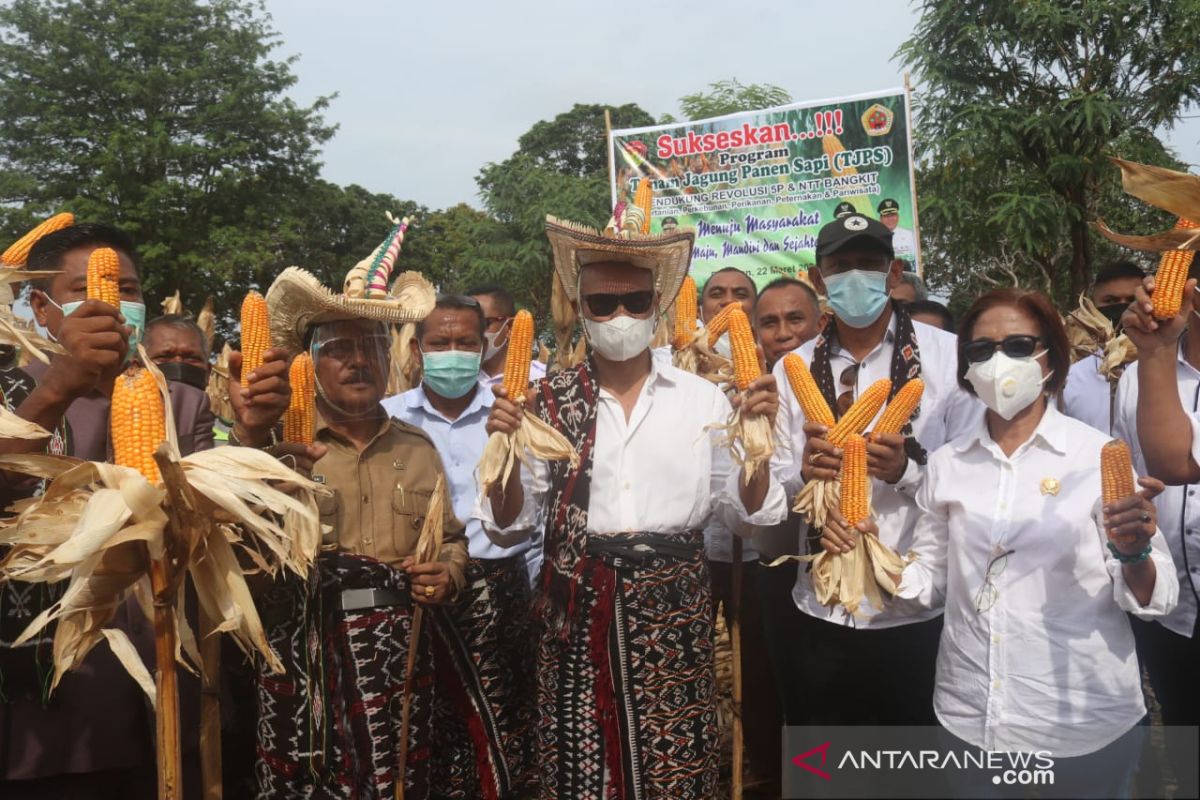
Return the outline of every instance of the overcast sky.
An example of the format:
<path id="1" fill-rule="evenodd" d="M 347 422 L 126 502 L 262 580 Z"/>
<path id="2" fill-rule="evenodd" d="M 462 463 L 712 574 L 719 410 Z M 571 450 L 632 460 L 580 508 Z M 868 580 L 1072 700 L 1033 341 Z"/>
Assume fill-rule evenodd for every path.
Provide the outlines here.
<path id="1" fill-rule="evenodd" d="M 764 4 L 689 0 L 685 3 L 606 4 L 523 0 L 413 3 L 378 0 L 266 0 L 282 44 L 274 56 L 300 55 L 294 97 L 301 102 L 338 92 L 325 118 L 341 126 L 324 151 L 324 177 L 338 184 L 354 183 L 437 208 L 464 202 L 479 205 L 474 177 L 484 163 L 506 159 L 515 149 L 517 138 L 536 122 L 570 109 L 574 103 L 637 104 L 656 117 L 668 112 L 678 116 L 677 99 L 724 78 L 780 85 L 800 102 L 902 86 L 902 67 L 891 57 L 912 31 L 917 17 L 903 0 L 860 0 L 856 3 L 791 2 Z M 1167 137 L 1181 158 L 1195 165 L 1200 159 L 1200 119 L 1188 119 Z"/>

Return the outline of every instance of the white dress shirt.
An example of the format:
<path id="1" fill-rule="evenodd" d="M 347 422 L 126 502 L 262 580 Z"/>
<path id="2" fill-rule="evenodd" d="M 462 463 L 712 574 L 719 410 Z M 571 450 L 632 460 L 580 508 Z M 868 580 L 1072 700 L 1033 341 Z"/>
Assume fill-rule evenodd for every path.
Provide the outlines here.
<path id="1" fill-rule="evenodd" d="M 525 553 L 531 580 L 541 565 L 541 549 L 532 547 L 527 539 L 507 547 L 498 546 L 489 539 L 479 521 L 470 517 L 479 493 L 475 472 L 487 440 L 486 424 L 494 399 L 491 390 L 479 385 L 470 404 L 456 419 L 450 420 L 432 406 L 422 386 L 385 399 L 381 404 L 391 416 L 418 427 L 430 436 L 442 459 L 456 516 L 465 522 L 470 557 L 478 559 L 497 559 Z"/>
<path id="2" fill-rule="evenodd" d="M 479 383 L 489 389 L 493 389 L 503 382 L 504 374 L 503 369 L 495 375 L 490 375 L 481 369 L 479 375 Z M 536 381 L 546 376 L 547 372 L 546 365 L 536 358 L 533 358 L 530 363 L 529 381 Z"/>
<path id="3" fill-rule="evenodd" d="M 1063 393 L 1061 410 L 1066 414 L 1106 433 L 1112 431 L 1112 391 L 1108 380 L 1100 372 L 1101 358 L 1097 355 L 1091 355 L 1078 361 L 1071 366 Z"/>
<path id="4" fill-rule="evenodd" d="M 914 320 L 913 325 L 921 360 L 921 377 L 926 386 L 913 427 L 913 435 L 929 453 L 967 430 L 983 415 L 983 405 L 957 385 L 957 336 Z M 909 550 L 916 521 L 915 495 L 926 469 L 910 460 L 903 476 L 894 486 L 880 480 L 872 480 L 872 507 L 881 541 L 901 554 Z M 901 600 L 886 600 L 884 609 L 876 609 L 864 600 L 857 618 L 840 606 L 827 607 L 818 602 L 806 565 L 801 564 L 793 596 L 798 607 L 811 616 L 846 625 L 881 628 L 930 620 L 941 612 L 937 607 L 927 608 Z M 781 390 L 775 454 L 771 466 L 791 498 L 802 488 L 801 463 L 806 440 L 803 428 L 806 419 L 789 385 L 781 358 L 773 370 Z M 874 382 L 890 377 L 896 325 L 894 317 L 882 341 L 860 364 L 854 394 L 855 398 Z M 855 363 L 852 356 L 835 342 L 829 354 L 835 389 L 839 393 L 845 390 L 838 382 L 843 371 Z M 817 340 L 811 340 L 795 351 L 810 366 Z"/>
<path id="5" fill-rule="evenodd" d="M 705 380 L 652 357 L 651 369 L 628 420 L 619 401 L 605 389 L 599 391 L 587 531 L 591 533 L 642 532 L 675 533 L 703 529 L 711 514 L 719 515 L 731 528 L 743 523 L 770 525 L 786 517 L 786 499 L 782 488 L 773 476 L 761 509 L 748 515 L 739 495 L 740 469 L 735 469 L 728 448 L 718 442 L 724 435 L 710 426 L 726 423 L 731 414 L 730 404 L 718 388 Z M 474 516 L 483 522 L 493 540 L 503 545 L 528 535 L 551 491 L 546 463 L 534 459 L 534 469 L 522 469 L 524 504 L 514 523 L 503 529 L 496 528 L 489 498 L 480 496 Z"/>
<path id="6" fill-rule="evenodd" d="M 1168 486 L 1154 501 L 1158 511 L 1158 523 L 1172 555 L 1181 589 L 1179 602 L 1174 611 L 1158 621 L 1165 627 L 1182 636 L 1191 637 L 1195 629 L 1200 591 L 1200 504 L 1199 483 L 1179 486 Z M 1135 469 L 1141 476 L 1148 473 L 1137 433 L 1138 366 L 1135 362 L 1126 369 L 1118 385 L 1114 436 L 1125 441 L 1131 448 Z M 1177 385 L 1184 410 L 1195 420 L 1200 416 L 1200 373 L 1188 363 L 1181 352 L 1176 367 Z"/>
<path id="7" fill-rule="evenodd" d="M 913 549 L 917 558 L 904 569 L 900 594 L 932 607 L 945 605 L 945 623 L 938 652 L 934 707 L 940 722 L 954 735 L 985 750 L 1048 750 L 1056 757 L 1074 757 L 1099 750 L 1135 725 L 1145 715 L 1140 674 L 1132 632 L 1124 611 L 1146 619 L 1163 616 L 1176 605 L 1179 585 L 1163 535 L 1151 538 L 1157 577 L 1150 602 L 1143 608 L 1125 583 L 1122 566 L 1107 550 L 1101 506 L 1100 450 L 1110 437 L 1057 411 L 1051 403 L 1033 436 L 1008 457 L 991 438 L 982 418 L 973 430 L 933 454 L 918 499 L 921 513 Z M 993 555 L 1010 550 L 1002 568 L 991 569 L 994 601 L 981 612 L 977 605 Z"/>

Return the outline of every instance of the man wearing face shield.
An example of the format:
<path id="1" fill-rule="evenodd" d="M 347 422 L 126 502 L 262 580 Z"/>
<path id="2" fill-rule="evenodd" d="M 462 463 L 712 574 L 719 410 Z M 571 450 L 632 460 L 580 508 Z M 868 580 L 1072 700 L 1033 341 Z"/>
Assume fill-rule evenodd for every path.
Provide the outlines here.
<path id="1" fill-rule="evenodd" d="M 563 434 L 580 455 L 580 463 L 532 461 L 532 469 L 517 463 L 509 479 L 480 498 L 476 513 L 495 542 L 506 545 L 525 538 L 544 512 L 545 558 L 536 603 L 544 620 L 537 661 L 539 716 L 537 743 L 541 798 L 600 797 L 613 783 L 626 786 L 628 794 L 686 799 L 715 796 L 718 764 L 711 600 L 703 555 L 703 527 L 716 514 L 734 528 L 741 523 L 774 524 L 786 514 L 782 490 L 765 468 L 746 474 L 735 467 L 714 426 L 729 420 L 730 403 L 716 386 L 650 355 L 659 314 L 671 304 L 686 274 L 694 240 L 691 230 L 651 236 L 640 235 L 640 217 L 623 227 L 615 219 L 604 234 L 550 217 L 546 223 L 558 278 L 576 305 L 590 347 L 586 361 L 538 383 L 529 396 L 534 414 Z M 777 404 L 775 380 L 767 374 L 750 386 L 743 408 L 772 417 Z M 512 433 L 522 424 L 522 415 L 500 387 L 488 424 L 489 432 Z"/>
<path id="2" fill-rule="evenodd" d="M 881 222 L 856 213 L 825 225 L 818 234 L 815 266 L 808 271 L 818 292 L 826 295 L 834 317 L 819 336 L 795 351 L 808 365 L 835 418 L 840 418 L 867 387 L 881 379 L 890 379 L 892 397 L 907 381 L 920 376 L 926 387 L 914 420 L 900 434 L 873 436 L 868 444 L 868 465 L 873 487 L 871 502 L 883 542 L 900 554 L 909 551 L 917 515 L 914 497 L 924 475 L 926 455 L 966 429 L 983 412 L 979 404 L 958 386 L 956 337 L 941 330 L 911 320 L 904 306 L 888 298 L 899 281 L 903 264 L 893 255 L 891 233 Z M 909 602 L 887 598 L 882 609 L 865 602 L 855 618 L 841 607 L 827 608 L 818 601 L 807 568 L 802 565 L 792 595 L 799 609 L 796 634 L 787 643 L 795 680 L 785 687 L 789 724 L 934 724 L 932 709 L 935 658 L 941 624 L 939 607 L 922 609 Z M 783 393 L 772 467 L 792 496 L 810 479 L 832 480 L 839 476 L 842 452 L 825 440 L 826 427 L 807 422 L 793 392 Z M 808 552 L 817 553 L 819 531 L 809 531 Z M 774 368 L 777 380 L 786 380 L 781 359 Z M 853 685 L 853 693 L 838 690 Z"/>
<path id="3" fill-rule="evenodd" d="M 516 313 L 516 304 L 510 292 L 498 284 L 487 284 L 469 289 L 466 294 L 479 303 L 485 320 L 484 347 L 479 375 L 480 382 L 491 388 L 503 382 L 504 369 L 512 323 Z M 530 365 L 530 380 L 537 380 L 546 375 L 545 365 L 535 358 Z"/>
<path id="4" fill-rule="evenodd" d="M 279 580 L 262 597 L 267 636 L 284 661 L 290 679 L 285 683 L 263 673 L 259 683 L 258 792 L 263 796 L 343 797 L 347 785 L 355 796 L 390 797 L 394 794 L 408 647 L 416 648 L 408 758 L 405 773 L 406 796 L 424 798 L 429 792 L 430 715 L 436 691 L 435 677 L 453 677 L 454 665 L 437 663 L 435 653 L 448 646 L 440 619 L 432 610 L 453 598 L 462 587 L 467 554 L 462 528 L 449 501 L 441 461 L 427 433 L 390 417 L 382 407 L 390 356 L 389 324 L 421 321 L 434 303 L 412 291 L 387 295 L 387 274 L 377 278 L 384 288 L 378 297 L 335 295 L 302 269 L 288 268 L 276 280 L 267 293 L 272 339 L 294 354 L 305 348 L 313 358 L 317 414 L 313 446 L 291 446 L 290 455 L 333 493 L 318 502 L 325 536 L 314 579 L 304 588 Z M 440 513 L 443 542 L 438 559 L 419 564 L 413 556 L 430 513 Z M 412 641 L 413 611 L 417 603 L 430 609 L 417 641 Z M 310 634 L 323 641 L 320 655 L 311 655 Z"/>
<path id="5" fill-rule="evenodd" d="M 503 755 L 505 770 L 496 771 L 495 793 L 502 797 L 526 787 L 531 776 L 534 702 L 533 671 L 528 668 L 533 656 L 528 559 L 532 557 L 529 540 L 508 548 L 496 545 L 488 537 L 479 521 L 469 518 L 479 493 L 475 472 L 489 437 L 485 427 L 493 404 L 493 391 L 480 381 L 480 363 L 485 341 L 485 310 L 473 296 L 439 295 L 434 310 L 418 325 L 411 345 L 414 358 L 422 362 L 422 385 L 384 401 L 384 407 L 392 416 L 424 431 L 435 442 L 444 464 L 456 515 L 465 521 L 469 556 L 465 589 L 449 612 L 483 681 L 484 691 L 497 727 L 496 738 Z M 477 772 L 475 747 L 466 721 L 448 702 L 435 707 L 433 781 L 444 797 L 487 797 Z"/>
<path id="6" fill-rule="evenodd" d="M 67 582 L 32 589 L 11 581 L 0 585 L 0 660 L 0 796 L 7 798 L 87 797 L 154 798 L 156 783 L 153 716 L 147 713 L 144 694 L 107 646 L 93 649 L 80 667 L 65 674 L 54 695 L 47 697 L 53 630 L 18 648 L 10 645 L 36 615 L 60 599 Z M 99 462 L 110 461 L 109 415 L 112 387 L 140 337 L 145 315 L 136 248 L 126 233 L 105 225 L 80 222 L 41 237 L 30 249 L 26 266 L 30 270 L 58 270 L 58 275 L 34 281 L 29 301 L 36 321 L 64 351 L 51 355 L 50 365 L 34 360 L 25 368 L 0 371 L 0 398 L 10 410 L 54 433 L 50 441 L 5 440 L 0 443 L 3 452 L 45 452 Z M 183 383 L 170 382 L 170 400 L 183 455 L 213 447 L 212 418 L 205 392 Z M 185 782 L 189 791 L 199 791 L 197 747 L 199 685 L 191 675 L 180 672 Z M 116 251 L 119 261 L 120 307 L 86 298 L 88 258 L 101 246 Z M 154 634 L 141 612 L 125 606 L 118 610 L 113 624 L 128 635 L 146 664 L 154 665 Z M 39 490 L 38 482 L 0 472 L 0 494 L 4 505 Z M 245 427 L 247 437 L 263 431 Z"/>
<path id="7" fill-rule="evenodd" d="M 1104 348 L 1098 347 L 1099 352 L 1082 358 L 1072 365 L 1062 394 L 1061 411 L 1104 432 L 1111 433 L 1114 421 L 1112 417 L 1113 399 L 1116 387 L 1102 371 Z M 1096 275 L 1090 297 L 1099 311 L 1111 324 L 1114 334 L 1121 334 L 1120 318 L 1131 303 L 1146 274 L 1142 268 L 1129 261 L 1119 261 L 1104 266 Z"/>

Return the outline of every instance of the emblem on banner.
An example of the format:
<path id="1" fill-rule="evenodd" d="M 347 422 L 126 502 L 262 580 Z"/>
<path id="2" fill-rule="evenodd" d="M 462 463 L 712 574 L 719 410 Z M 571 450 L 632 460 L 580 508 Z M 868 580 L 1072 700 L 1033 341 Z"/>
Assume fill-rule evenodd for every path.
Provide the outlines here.
<path id="1" fill-rule="evenodd" d="M 868 136 L 883 136 L 890 133 L 894 122 L 894 111 L 878 103 L 869 107 L 862 115 L 861 120 L 865 131 Z"/>

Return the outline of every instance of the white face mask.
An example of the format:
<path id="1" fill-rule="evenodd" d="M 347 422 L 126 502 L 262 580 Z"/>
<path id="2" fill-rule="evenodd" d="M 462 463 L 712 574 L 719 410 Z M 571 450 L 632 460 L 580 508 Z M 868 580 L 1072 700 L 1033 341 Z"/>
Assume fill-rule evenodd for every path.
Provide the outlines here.
<path id="1" fill-rule="evenodd" d="M 508 339 L 507 332 L 512 319 L 509 319 L 504 322 L 499 330 L 492 332 L 485 332 L 486 348 L 481 360 L 487 362 L 500 352 L 508 344 Z M 498 344 L 496 340 L 503 336 L 503 341 Z"/>
<path id="2" fill-rule="evenodd" d="M 657 320 L 655 314 L 643 320 L 624 315 L 605 321 L 583 320 L 583 327 L 595 351 L 610 361 L 621 362 L 634 358 L 646 350 L 653 339 Z"/>
<path id="3" fill-rule="evenodd" d="M 1042 387 L 1051 375 L 1043 376 L 1041 366 L 1037 358 L 1046 351 L 1024 358 L 1012 358 L 998 350 L 988 360 L 970 364 L 965 376 L 982 402 L 991 410 L 1006 420 L 1010 420 L 1034 402 L 1042 393 Z"/>

